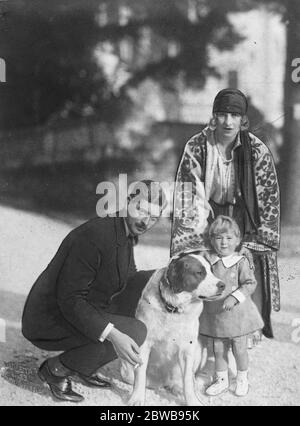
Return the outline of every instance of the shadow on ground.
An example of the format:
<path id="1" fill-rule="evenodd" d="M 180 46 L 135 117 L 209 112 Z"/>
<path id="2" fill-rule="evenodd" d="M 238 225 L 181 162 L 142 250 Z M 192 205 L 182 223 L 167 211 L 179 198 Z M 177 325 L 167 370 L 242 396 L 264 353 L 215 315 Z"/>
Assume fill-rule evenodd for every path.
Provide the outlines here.
<path id="1" fill-rule="evenodd" d="M 25 300 L 25 296 L 5 291 L 0 291 L 0 299 L 5 303 L 1 303 L 0 313 L 0 317 L 6 321 L 8 325 L 6 331 L 6 342 L 0 342 L 0 356 L 1 378 L 5 382 L 21 390 L 25 390 L 40 397 L 45 397 L 48 405 L 58 401 L 53 400 L 49 391 L 41 382 L 36 374 L 39 366 L 49 355 L 53 355 L 46 351 L 42 351 L 36 348 L 23 338 L 20 328 L 20 324 L 22 311 Z M 117 360 L 100 369 L 101 376 L 112 381 L 112 388 L 110 392 L 105 394 L 108 399 L 107 405 L 111 401 L 120 401 L 119 404 L 126 404 L 131 392 L 132 387 L 124 383 L 120 374 L 119 361 Z M 164 401 L 164 405 L 183 405 L 183 399 L 182 394 L 174 395 L 169 390 L 161 389 L 151 389 L 151 396 L 159 405 L 159 401 Z M 280 344 L 291 343 L 291 327 L 289 323 L 279 322 L 276 320 L 274 323 L 275 327 L 276 341 Z M 199 394 L 203 395 L 204 389 L 209 383 L 213 374 L 214 367 L 211 358 L 204 369 L 199 376 L 198 385 Z M 84 394 L 86 398 L 86 404 L 93 405 L 95 399 L 99 398 L 99 391 L 91 388 L 86 388 L 75 379 L 75 389 Z M 250 355 L 256 357 L 255 349 Z M 288 307 L 284 305 L 284 310 Z"/>
<path id="2" fill-rule="evenodd" d="M 8 382 L 16 386 L 41 395 L 47 395 L 47 391 L 36 374 L 38 366 L 42 360 L 47 354 L 35 348 L 28 342 L 24 339 L 21 333 L 21 318 L 26 296 L 6 291 L 0 291 L 0 317 L 5 328 L 2 332 L 2 340 L 0 343 L 0 355 L 1 377 Z"/>
<path id="3" fill-rule="evenodd" d="M 0 341 L 0 374 L 2 379 L 11 385 L 23 390 L 48 398 L 50 402 L 60 402 L 53 399 L 47 387 L 42 383 L 38 377 L 37 372 L 40 365 L 47 357 L 56 355 L 56 353 L 50 353 L 36 348 L 21 335 L 21 318 L 26 296 L 6 291 L 0 291 L 0 318 L 5 321 L 6 326 L 5 331 L 5 341 Z M 99 371 L 102 376 L 112 382 L 112 393 L 125 404 L 131 393 L 132 386 L 124 383 L 120 374 L 119 361 L 117 360 L 104 367 Z M 180 404 L 180 399 L 163 389 L 153 390 L 158 400 L 162 399 L 170 404 Z M 75 389 L 87 393 L 88 396 L 100 391 L 90 388 L 83 387 L 79 380 L 75 378 Z"/>

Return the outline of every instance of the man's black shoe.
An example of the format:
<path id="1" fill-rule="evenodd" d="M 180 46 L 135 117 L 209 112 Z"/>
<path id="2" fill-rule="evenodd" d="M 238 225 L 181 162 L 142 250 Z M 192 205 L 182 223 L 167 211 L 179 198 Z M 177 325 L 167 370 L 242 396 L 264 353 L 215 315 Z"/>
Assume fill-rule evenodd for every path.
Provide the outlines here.
<path id="1" fill-rule="evenodd" d="M 80 402 L 84 400 L 83 396 L 77 393 L 72 390 L 72 385 L 70 377 L 60 377 L 53 374 L 50 370 L 47 359 L 40 367 L 38 371 L 38 375 L 40 379 L 48 385 L 54 397 L 58 399 L 67 401 L 72 402 Z"/>
<path id="2" fill-rule="evenodd" d="M 111 387 L 111 383 L 103 379 L 102 379 L 96 375 L 86 376 L 79 373 L 76 373 L 77 377 L 86 384 L 93 387 L 104 388 L 109 388 Z"/>

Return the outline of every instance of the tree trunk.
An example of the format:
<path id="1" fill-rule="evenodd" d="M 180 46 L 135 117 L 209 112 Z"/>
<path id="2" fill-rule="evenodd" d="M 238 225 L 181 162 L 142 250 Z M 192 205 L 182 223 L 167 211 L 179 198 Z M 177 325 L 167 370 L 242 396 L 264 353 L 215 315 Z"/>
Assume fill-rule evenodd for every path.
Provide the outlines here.
<path id="1" fill-rule="evenodd" d="M 284 223 L 290 225 L 300 225 L 300 0 L 290 0 L 285 3 L 287 3 L 287 53 L 286 66 L 285 89 L 284 112 L 285 112 L 284 143 L 282 156 L 281 179 L 282 218 Z"/>

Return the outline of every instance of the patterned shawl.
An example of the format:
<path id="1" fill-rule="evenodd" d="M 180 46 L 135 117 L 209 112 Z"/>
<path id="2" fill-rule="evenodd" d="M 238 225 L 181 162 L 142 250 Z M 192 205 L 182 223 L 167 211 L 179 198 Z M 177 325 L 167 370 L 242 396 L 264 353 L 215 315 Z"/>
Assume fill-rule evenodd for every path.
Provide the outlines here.
<path id="1" fill-rule="evenodd" d="M 174 196 L 174 204 L 171 243 L 171 258 L 181 253 L 205 248 L 204 235 L 208 224 L 207 220 L 211 210 L 209 202 L 217 159 L 213 147 L 215 143 L 214 134 L 209 128 L 205 128 L 201 133 L 194 136 L 187 143 L 178 168 Z M 280 201 L 279 190 L 275 166 L 271 155 L 265 144 L 249 132 L 250 150 L 254 182 L 256 190 L 254 192 L 256 199 L 253 205 L 257 206 L 257 227 L 256 232 L 245 236 L 245 240 L 251 243 L 265 247 L 265 250 L 278 250 L 280 239 Z"/>

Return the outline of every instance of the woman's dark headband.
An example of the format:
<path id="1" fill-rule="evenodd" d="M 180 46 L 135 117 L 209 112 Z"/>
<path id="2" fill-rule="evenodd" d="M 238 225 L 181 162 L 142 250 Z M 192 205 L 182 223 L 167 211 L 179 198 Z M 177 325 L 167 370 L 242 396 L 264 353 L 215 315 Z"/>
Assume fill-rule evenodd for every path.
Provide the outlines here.
<path id="1" fill-rule="evenodd" d="M 246 115 L 248 108 L 248 103 L 246 98 L 244 94 L 240 91 L 236 89 L 224 89 L 218 93 L 214 101 L 213 108 L 213 113 L 223 112 L 224 113 L 228 112 L 229 113 L 237 113 L 241 115 Z"/>

